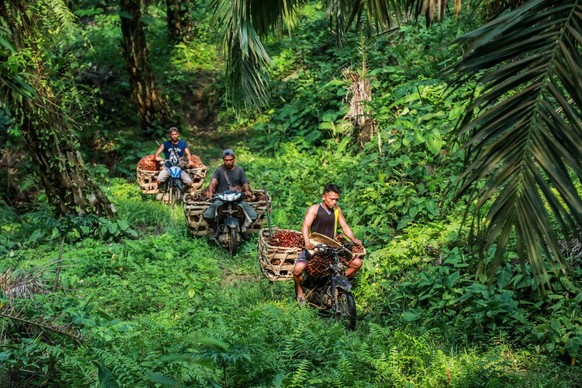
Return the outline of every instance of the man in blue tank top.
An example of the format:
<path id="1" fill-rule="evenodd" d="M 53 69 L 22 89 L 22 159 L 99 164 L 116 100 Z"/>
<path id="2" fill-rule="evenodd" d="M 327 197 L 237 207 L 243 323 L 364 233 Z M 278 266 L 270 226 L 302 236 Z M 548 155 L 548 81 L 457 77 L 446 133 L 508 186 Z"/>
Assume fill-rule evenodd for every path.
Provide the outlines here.
<path id="1" fill-rule="evenodd" d="M 304 240 L 305 249 L 299 255 L 295 263 L 293 273 L 293 279 L 295 284 L 297 299 L 300 304 L 305 304 L 304 292 L 301 286 L 303 279 L 303 273 L 311 256 L 309 251 L 315 248 L 311 242 L 309 236 L 314 232 L 322 234 L 333 239 L 336 237 L 337 225 L 339 223 L 346 237 L 355 243 L 361 246 L 361 241 L 356 238 L 347 223 L 340 208 L 337 204 L 340 196 L 340 189 L 334 184 L 328 184 L 323 188 L 322 203 L 310 206 L 305 216 L 301 232 Z M 356 275 L 362 264 L 362 260 L 357 257 L 348 263 L 346 275 L 349 279 Z"/>
<path id="2" fill-rule="evenodd" d="M 193 182 L 189 175 L 184 170 L 185 167 L 192 164 L 192 158 L 186 142 L 179 138 L 179 130 L 175 127 L 171 127 L 168 131 L 168 133 L 170 140 L 163 143 L 158 149 L 155 154 L 156 161 L 160 161 L 162 159 L 158 156 L 163 152 L 164 152 L 166 162 L 164 167 L 158 175 L 157 181 L 161 183 L 165 182 L 170 176 L 169 168 L 174 165 L 178 166 L 182 169 L 180 178 L 185 185 L 189 188 L 192 186 Z M 184 155 L 188 158 L 184 161 Z"/>

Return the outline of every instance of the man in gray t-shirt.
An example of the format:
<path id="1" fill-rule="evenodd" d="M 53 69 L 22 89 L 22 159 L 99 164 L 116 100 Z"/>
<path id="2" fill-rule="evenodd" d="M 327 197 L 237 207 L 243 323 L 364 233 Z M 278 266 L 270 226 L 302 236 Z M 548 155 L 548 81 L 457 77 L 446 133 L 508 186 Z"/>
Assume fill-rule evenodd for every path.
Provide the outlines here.
<path id="1" fill-rule="evenodd" d="M 235 157 L 234 152 L 230 149 L 223 150 L 223 165 L 218 167 L 213 173 L 210 184 L 206 192 L 207 198 L 211 199 L 215 191 L 219 193 L 229 190 L 244 191 L 246 196 L 251 196 L 252 194 L 247 178 L 243 168 L 239 166 L 235 166 Z M 219 200 L 215 200 L 204 213 L 204 217 L 209 224 L 213 227 L 215 217 L 216 209 L 223 202 Z M 253 207 L 251 206 L 244 199 L 239 202 L 249 217 L 253 221 L 257 218 L 257 214 Z"/>

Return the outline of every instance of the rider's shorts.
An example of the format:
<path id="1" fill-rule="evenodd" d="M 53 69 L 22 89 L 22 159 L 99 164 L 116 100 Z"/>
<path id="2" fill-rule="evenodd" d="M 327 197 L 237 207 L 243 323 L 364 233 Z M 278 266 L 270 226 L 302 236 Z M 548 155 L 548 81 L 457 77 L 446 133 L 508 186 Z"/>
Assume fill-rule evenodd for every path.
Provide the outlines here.
<path id="1" fill-rule="evenodd" d="M 301 262 L 306 263 L 310 260 L 311 256 L 311 253 L 307 250 L 303 249 L 299 254 L 296 260 L 296 263 Z"/>

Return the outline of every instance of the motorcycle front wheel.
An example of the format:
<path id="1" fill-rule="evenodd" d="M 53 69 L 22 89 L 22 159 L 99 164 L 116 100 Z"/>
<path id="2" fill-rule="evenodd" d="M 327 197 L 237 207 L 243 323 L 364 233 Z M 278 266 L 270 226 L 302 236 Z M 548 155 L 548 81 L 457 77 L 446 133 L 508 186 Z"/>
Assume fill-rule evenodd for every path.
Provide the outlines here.
<path id="1" fill-rule="evenodd" d="M 173 184 L 169 187 L 168 192 L 168 204 L 173 205 L 178 204 L 180 200 L 181 194 L 180 188 Z"/>
<path id="2" fill-rule="evenodd" d="M 237 246 L 237 230 L 234 228 L 229 228 L 229 239 L 228 246 L 230 255 L 233 256 L 235 255 Z"/>
<path id="3" fill-rule="evenodd" d="M 335 312 L 336 321 L 345 324 L 349 330 L 354 330 L 356 326 L 356 308 L 354 296 L 349 292 L 342 289 L 337 289 L 337 303 L 336 307 Z"/>

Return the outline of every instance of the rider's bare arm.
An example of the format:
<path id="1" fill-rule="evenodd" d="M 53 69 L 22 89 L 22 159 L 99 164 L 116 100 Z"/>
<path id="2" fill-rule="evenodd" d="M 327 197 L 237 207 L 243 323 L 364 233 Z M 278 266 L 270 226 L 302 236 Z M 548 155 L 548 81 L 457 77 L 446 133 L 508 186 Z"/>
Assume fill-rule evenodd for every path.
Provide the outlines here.
<path id="1" fill-rule="evenodd" d="M 355 237 L 351 229 L 348 225 L 346 221 L 342 211 L 340 207 L 338 205 L 338 220 L 341 227 L 345 235 L 353 242 L 359 245 L 361 245 L 361 241 Z"/>
<path id="2" fill-rule="evenodd" d="M 193 165 L 191 153 L 190 154 L 189 148 L 185 148 L 185 153 L 187 157 L 188 165 Z"/>
<path id="3" fill-rule="evenodd" d="M 206 194 L 208 198 L 211 198 L 214 192 L 215 188 L 218 183 L 218 182 L 216 178 L 212 178 L 207 190 Z"/>
<path id="4" fill-rule="evenodd" d="M 246 196 L 251 196 L 252 194 L 250 187 L 248 183 L 244 183 L 243 185 L 243 189 L 245 193 Z"/>
<path id="5" fill-rule="evenodd" d="M 156 152 L 154 156 L 154 159 L 157 160 L 161 160 L 160 156 L 159 158 L 160 153 L 164 151 L 164 144 L 162 143 Z"/>
<path id="6" fill-rule="evenodd" d="M 318 205 L 313 205 L 309 207 L 304 220 L 301 231 L 302 231 L 302 235 L 304 239 L 305 248 L 312 251 L 314 247 L 309 238 L 309 230 L 311 226 L 317 215 Z"/>

